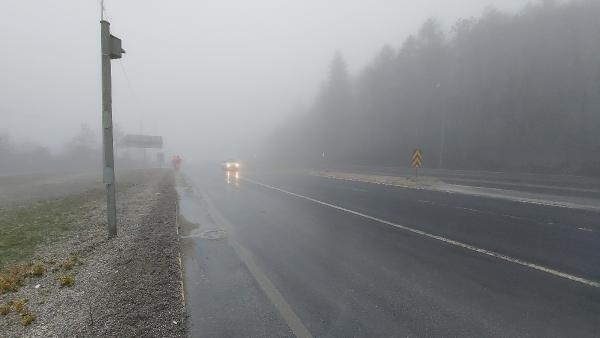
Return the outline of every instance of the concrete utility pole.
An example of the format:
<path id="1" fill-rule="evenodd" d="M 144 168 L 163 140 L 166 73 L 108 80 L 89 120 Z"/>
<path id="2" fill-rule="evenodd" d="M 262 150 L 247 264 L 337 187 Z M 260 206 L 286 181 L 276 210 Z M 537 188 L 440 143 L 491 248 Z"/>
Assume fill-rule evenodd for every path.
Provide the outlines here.
<path id="1" fill-rule="evenodd" d="M 446 136 L 445 134 L 446 124 L 446 108 L 442 106 L 442 115 L 441 124 L 440 139 L 439 160 L 439 169 L 443 169 L 444 161 L 445 140 Z"/>
<path id="2" fill-rule="evenodd" d="M 439 96 L 443 95 L 439 93 L 439 89 L 442 85 L 438 83 L 436 85 L 438 100 L 440 103 L 441 116 L 440 137 L 439 156 L 439 160 L 438 167 L 442 170 L 444 163 L 445 137 L 446 137 L 445 133 L 446 123 L 446 109 L 444 100 Z"/>
<path id="3" fill-rule="evenodd" d="M 101 24 L 101 46 L 102 78 L 102 124 L 103 146 L 103 181 L 106 185 L 107 199 L 107 222 L 108 238 L 116 237 L 117 231 L 116 196 L 114 166 L 112 111 L 112 97 L 111 74 L 111 59 L 117 59 L 121 57 L 124 52 L 121 47 L 121 40 L 115 37 L 110 34 L 110 23 L 102 19 Z"/>

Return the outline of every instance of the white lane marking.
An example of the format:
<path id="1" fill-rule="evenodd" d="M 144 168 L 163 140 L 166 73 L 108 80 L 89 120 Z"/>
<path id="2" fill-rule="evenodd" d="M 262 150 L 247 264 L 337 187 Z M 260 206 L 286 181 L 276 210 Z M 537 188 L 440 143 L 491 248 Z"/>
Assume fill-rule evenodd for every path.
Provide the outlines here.
<path id="1" fill-rule="evenodd" d="M 368 215 L 309 197 L 298 194 L 282 189 L 259 182 L 248 178 L 240 178 L 243 180 L 270 189 L 326 206 L 380 223 L 388 225 L 410 232 L 462 248 L 489 256 L 550 274 L 559 277 L 584 284 L 593 287 L 600 288 L 600 282 L 587 279 L 560 271 L 542 266 L 492 251 L 467 244 L 430 233 L 398 224 Z"/>
<path id="2" fill-rule="evenodd" d="M 352 188 L 349 190 L 353 191 L 358 192 L 368 192 L 368 190 L 357 188 Z"/>
<path id="3" fill-rule="evenodd" d="M 526 218 L 521 217 L 507 214 L 500 214 L 500 216 L 501 216 L 513 219 L 524 220 L 531 221 L 535 222 L 536 221 L 530 220 Z"/>
<path id="4" fill-rule="evenodd" d="M 219 223 L 223 225 L 231 235 L 228 237 L 229 243 L 253 276 L 269 300 L 275 307 L 278 311 L 294 335 L 299 338 L 311 338 L 313 337 L 309 330 L 305 327 L 301 320 L 273 283 L 259 267 L 255 261 L 253 254 L 239 243 L 235 238 L 235 228 L 218 210 L 213 204 L 207 194 L 203 193 L 204 204 L 208 210 L 210 215 Z"/>
<path id="5" fill-rule="evenodd" d="M 430 201 L 424 200 L 418 200 L 418 202 L 426 204 L 437 205 L 443 207 L 456 209 L 461 210 L 469 211 L 475 213 L 486 214 L 499 217 L 503 217 L 518 220 L 530 222 L 543 225 L 545 224 L 535 220 L 523 217 L 506 214 L 501 214 L 494 212 L 464 207 L 458 207 L 452 206 L 445 204 L 435 203 Z M 593 232 L 593 229 L 583 228 L 576 228 L 579 230 Z M 545 225 L 549 225 L 551 226 L 555 224 L 552 222 L 547 222 Z M 568 229 L 571 230 L 571 228 Z"/>
<path id="6" fill-rule="evenodd" d="M 483 213 L 485 212 L 477 209 L 476 209 L 464 207 L 455 207 L 458 209 L 464 210 L 476 213 Z"/>
<path id="7" fill-rule="evenodd" d="M 435 205 L 436 203 L 431 201 L 425 200 L 418 200 L 418 202 L 426 204 L 430 204 Z"/>
<path id="8" fill-rule="evenodd" d="M 475 213 L 486 214 L 514 219 L 528 221 L 537 223 L 539 223 L 534 220 L 512 215 L 504 214 L 499 214 L 494 212 L 486 211 L 481 210 L 472 208 L 464 207 L 458 207 L 452 206 L 445 204 L 436 203 L 431 201 L 425 200 L 418 200 L 418 202 L 426 204 L 437 205 L 441 206 L 442 207 L 468 211 Z"/>
<path id="9" fill-rule="evenodd" d="M 444 204 L 436 203 L 431 201 L 423 200 L 418 200 L 418 202 L 426 204 L 437 205 L 442 206 L 440 207 L 451 208 L 461 210 L 469 211 L 475 213 L 486 213 L 486 212 L 481 210 L 465 207 L 459 207 L 451 206 Z"/>

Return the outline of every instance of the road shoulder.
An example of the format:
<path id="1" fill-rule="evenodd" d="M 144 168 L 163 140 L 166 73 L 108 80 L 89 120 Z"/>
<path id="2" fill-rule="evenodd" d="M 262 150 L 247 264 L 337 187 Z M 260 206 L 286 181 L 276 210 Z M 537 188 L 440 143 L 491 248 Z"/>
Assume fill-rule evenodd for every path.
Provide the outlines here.
<path id="1" fill-rule="evenodd" d="M 189 316 L 189 328 L 191 336 L 221 337 L 225 336 L 236 337 L 240 336 L 251 337 L 290 337 L 294 336 L 280 310 L 265 289 L 261 279 L 256 276 L 256 266 L 248 263 L 248 255 L 241 254 L 239 245 L 234 238 L 233 228 L 225 223 L 210 204 L 206 195 L 201 193 L 185 180 L 181 180 L 181 186 L 178 190 L 180 194 L 180 230 L 183 253 L 184 279 L 186 294 L 186 306 Z"/>

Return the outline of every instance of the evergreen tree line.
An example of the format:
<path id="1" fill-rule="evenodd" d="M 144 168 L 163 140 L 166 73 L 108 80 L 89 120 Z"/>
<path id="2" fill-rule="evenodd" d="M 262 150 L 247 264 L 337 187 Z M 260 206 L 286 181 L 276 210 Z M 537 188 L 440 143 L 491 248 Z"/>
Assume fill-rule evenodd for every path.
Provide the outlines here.
<path id="1" fill-rule="evenodd" d="M 277 160 L 292 164 L 314 165 L 324 163 L 408 166 L 411 152 L 417 147 L 423 150 L 425 167 L 434 168 L 495 170 L 592 175 L 600 175 L 600 1 L 588 0 L 567 3 L 548 1 L 529 5 L 516 15 L 488 9 L 480 18 L 462 19 L 446 31 L 433 19 L 426 21 L 417 33 L 408 37 L 400 47 L 384 46 L 368 66 L 354 76 L 349 75 L 342 53 L 337 52 L 331 63 L 328 77 L 313 104 L 307 109 L 295 112 L 271 137 L 268 152 Z"/>

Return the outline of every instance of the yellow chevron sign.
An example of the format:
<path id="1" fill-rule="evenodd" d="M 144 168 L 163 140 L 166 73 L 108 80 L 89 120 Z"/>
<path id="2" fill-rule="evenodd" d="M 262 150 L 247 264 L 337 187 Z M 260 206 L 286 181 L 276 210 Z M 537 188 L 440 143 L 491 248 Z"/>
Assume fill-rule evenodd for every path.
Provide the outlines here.
<path id="1" fill-rule="evenodd" d="M 414 168 L 421 168 L 422 166 L 422 153 L 421 149 L 415 149 L 413 152 L 411 159 L 411 166 Z"/>

